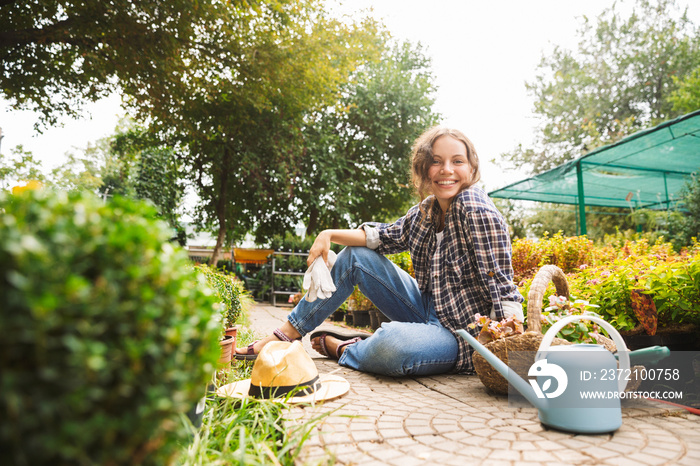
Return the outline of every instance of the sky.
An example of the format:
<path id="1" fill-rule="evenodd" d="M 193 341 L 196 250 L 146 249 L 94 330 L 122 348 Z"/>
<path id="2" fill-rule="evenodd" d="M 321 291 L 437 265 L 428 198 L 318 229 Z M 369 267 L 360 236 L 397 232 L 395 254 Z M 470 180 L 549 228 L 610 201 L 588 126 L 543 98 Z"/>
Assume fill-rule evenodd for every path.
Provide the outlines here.
<path id="1" fill-rule="evenodd" d="M 437 88 L 435 110 L 444 116 L 442 124 L 462 130 L 474 143 L 482 164 L 482 182 L 489 191 L 522 179 L 526 173 L 504 172 L 490 161 L 522 144 L 528 146 L 537 124 L 533 110 L 533 100 L 526 90 L 525 83 L 534 79 L 537 67 L 543 55 L 548 55 L 555 45 L 571 50 L 577 49 L 578 31 L 585 15 L 592 21 L 614 2 L 610 0 L 365 0 L 346 0 L 336 11 L 351 13 L 372 8 L 372 15 L 382 20 L 395 38 L 423 44 L 426 55 L 431 56 Z M 78 153 L 97 140 L 113 133 L 122 112 L 118 95 L 85 107 L 92 116 L 79 120 L 63 119 L 63 127 L 45 129 L 41 136 L 32 129 L 37 119 L 31 112 L 7 111 L 7 102 L 0 99 L 0 127 L 4 136 L 1 142 L 2 153 L 8 155 L 12 147 L 21 144 L 41 161 L 47 171 L 64 161 L 66 152 Z M 681 5 L 688 4 L 689 18 L 700 25 L 700 2 L 678 0 Z M 618 7 L 624 12 L 632 3 L 626 0 Z"/>

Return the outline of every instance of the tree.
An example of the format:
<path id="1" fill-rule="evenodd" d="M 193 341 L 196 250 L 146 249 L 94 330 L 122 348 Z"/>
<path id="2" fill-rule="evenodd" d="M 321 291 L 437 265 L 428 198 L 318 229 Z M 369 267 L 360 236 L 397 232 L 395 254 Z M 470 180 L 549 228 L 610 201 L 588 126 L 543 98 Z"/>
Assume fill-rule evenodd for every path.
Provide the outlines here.
<path id="1" fill-rule="evenodd" d="M 0 187 L 2 190 L 11 188 L 21 181 L 35 180 L 44 183 L 46 182 L 46 176 L 42 173 L 40 162 L 36 160 L 31 152 L 24 150 L 23 145 L 17 145 L 11 152 L 11 156 L 7 157 L 0 154 Z"/>
<path id="2" fill-rule="evenodd" d="M 677 78 L 673 81 L 679 86 L 672 93 L 668 100 L 673 104 L 673 109 L 681 113 L 689 113 L 700 109 L 700 66 L 681 79 Z"/>
<path id="3" fill-rule="evenodd" d="M 298 165 L 293 194 L 307 226 L 307 234 L 312 234 L 323 228 L 347 227 L 362 221 L 394 219 L 403 212 L 414 199 L 410 178 L 410 156 L 412 143 L 421 132 L 438 122 L 439 116 L 432 111 L 435 88 L 430 68 L 430 60 L 424 56 L 421 48 L 406 42 L 391 47 L 387 46 L 379 60 L 369 62 L 358 70 L 343 88 L 341 100 L 336 105 L 314 115 L 304 129 L 306 152 Z"/>
<path id="4" fill-rule="evenodd" d="M 96 100 L 118 89 L 123 89 L 130 93 L 136 93 L 170 76 L 179 74 L 188 64 L 182 60 L 182 50 L 196 46 L 197 36 L 202 29 L 219 27 L 219 10 L 230 4 L 241 5 L 256 3 L 243 0 L 174 0 L 166 1 L 134 0 L 91 1 L 79 2 L 64 0 L 2 0 L 0 4 L 0 88 L 15 109 L 27 108 L 41 113 L 43 123 L 55 124 L 59 115 L 78 116 L 83 102 Z"/>
<path id="5" fill-rule="evenodd" d="M 68 191 L 87 191 L 92 192 L 103 198 L 118 196 L 150 200 L 157 208 L 160 216 L 175 230 L 181 243 L 185 242 L 184 231 L 179 220 L 181 206 L 184 195 L 184 187 L 181 166 L 173 150 L 154 138 L 151 133 L 129 121 L 121 121 L 114 134 L 101 139 L 92 144 L 80 155 L 69 153 L 67 161 L 53 170 L 48 180 L 49 184 L 56 188 Z"/>
<path id="6" fill-rule="evenodd" d="M 104 183 L 102 177 L 102 167 L 100 157 L 102 154 L 96 146 L 89 146 L 82 155 L 77 155 L 71 152 L 66 154 L 67 160 L 62 164 L 52 170 L 50 177 L 50 184 L 55 188 L 67 191 L 85 191 L 92 192 L 96 194 L 103 194 L 106 192 L 101 189 Z"/>
<path id="7" fill-rule="evenodd" d="M 111 189 L 111 193 L 149 200 L 156 206 L 161 217 L 177 230 L 179 236 L 185 235 L 179 219 L 185 190 L 183 168 L 174 150 L 157 139 L 146 129 L 133 124 L 128 124 L 118 130 L 110 140 L 109 150 L 111 155 L 105 168 L 103 192 Z M 183 236 L 180 242 L 184 243 Z"/>
<path id="8" fill-rule="evenodd" d="M 526 84 L 527 89 L 535 98 L 535 112 L 540 120 L 540 127 L 533 147 L 522 147 L 502 156 L 520 170 L 528 166 L 534 174 L 541 172 L 578 157 L 597 147 L 614 142 L 638 130 L 657 124 L 681 114 L 669 99 L 679 86 L 679 80 L 689 75 L 700 59 L 700 44 L 697 29 L 673 0 L 637 0 L 630 17 L 624 18 L 616 9 L 616 4 L 602 13 L 595 24 L 585 18 L 579 34 L 581 38 L 576 54 L 557 46 L 550 56 L 543 56 L 536 79 Z"/>
<path id="9" fill-rule="evenodd" d="M 579 228 L 579 214 L 577 206 L 543 203 L 538 203 L 534 211 L 523 220 L 528 232 L 538 237 L 542 236 L 545 232 L 556 233 L 560 231 L 566 236 L 574 236 L 578 234 Z M 593 211 L 586 212 L 587 236 L 592 239 L 602 239 L 607 235 L 614 234 L 618 231 L 634 231 L 636 225 L 633 218 L 628 210 L 624 209 L 598 207 Z"/>
<path id="10" fill-rule="evenodd" d="M 669 227 L 674 245 L 679 248 L 683 246 L 690 246 L 695 242 L 700 241 L 700 178 L 694 177 L 691 181 L 687 182 L 680 194 L 682 198 L 681 205 L 684 211 L 684 215 L 671 217 L 671 221 Z"/>
<path id="11" fill-rule="evenodd" d="M 217 27 L 199 30 L 198 46 L 187 49 L 182 59 L 189 65 L 182 73 L 134 93 L 130 104 L 143 119 L 147 119 L 162 139 L 183 149 L 183 162 L 201 200 L 195 211 L 196 223 L 217 232 L 217 243 L 211 260 L 215 264 L 220 248 L 260 225 L 276 224 L 279 231 L 293 224 L 297 215 L 288 209 L 290 202 L 291 173 L 302 154 L 301 128 L 307 113 L 334 103 L 339 88 L 361 57 L 372 54 L 372 43 L 366 38 L 375 36 L 376 26 L 370 22 L 348 25 L 327 17 L 318 0 L 285 0 L 247 8 L 224 4 L 219 11 L 221 20 Z"/>

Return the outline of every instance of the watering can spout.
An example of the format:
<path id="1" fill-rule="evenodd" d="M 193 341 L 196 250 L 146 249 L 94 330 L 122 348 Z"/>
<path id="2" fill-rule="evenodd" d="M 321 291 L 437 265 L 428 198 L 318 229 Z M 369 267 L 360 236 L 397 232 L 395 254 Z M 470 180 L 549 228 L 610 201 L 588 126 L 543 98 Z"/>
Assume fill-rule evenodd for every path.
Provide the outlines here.
<path id="1" fill-rule="evenodd" d="M 539 410 L 546 409 L 548 404 L 547 400 L 538 397 L 531 385 L 510 368 L 494 354 L 490 351 L 475 338 L 464 329 L 460 329 L 455 332 L 467 341 L 470 346 L 482 356 L 490 364 L 523 396 L 534 406 Z"/>
<path id="2" fill-rule="evenodd" d="M 669 348 L 664 346 L 653 346 L 636 350 L 629 353 L 630 365 L 638 365 L 655 364 L 669 356 L 670 352 Z"/>

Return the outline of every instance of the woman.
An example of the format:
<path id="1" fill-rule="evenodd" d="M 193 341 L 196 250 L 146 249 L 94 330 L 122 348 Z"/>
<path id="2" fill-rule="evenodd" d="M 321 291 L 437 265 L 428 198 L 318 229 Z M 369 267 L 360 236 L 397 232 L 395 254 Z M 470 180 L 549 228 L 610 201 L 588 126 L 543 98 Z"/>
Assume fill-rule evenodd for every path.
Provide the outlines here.
<path id="1" fill-rule="evenodd" d="M 331 243 L 347 246 L 338 256 L 330 273 L 337 288 L 330 298 L 313 302 L 302 299 L 282 326 L 271 335 L 238 351 L 241 358 L 253 358 L 267 342 L 278 339 L 289 340 L 301 338 L 316 328 L 347 299 L 356 285 L 391 322 L 384 323 L 370 338 L 354 337 L 325 332 L 311 334 L 313 348 L 325 355 L 338 359 L 339 364 L 358 370 L 391 376 L 430 374 L 473 371 L 470 347 L 453 332 L 473 322 L 475 314 L 489 315 L 498 320 L 513 315 L 522 320 L 522 298 L 513 282 L 510 239 L 504 219 L 483 190 L 474 185 L 480 178 L 478 157 L 470 140 L 457 130 L 436 127 L 427 131 L 415 141 L 412 157 L 412 177 L 421 201 L 393 224 L 365 223 L 355 230 L 325 230 L 318 235 L 309 253 L 309 266 L 318 256 L 327 259 Z M 383 255 L 410 251 L 415 273 L 415 280 Z"/>

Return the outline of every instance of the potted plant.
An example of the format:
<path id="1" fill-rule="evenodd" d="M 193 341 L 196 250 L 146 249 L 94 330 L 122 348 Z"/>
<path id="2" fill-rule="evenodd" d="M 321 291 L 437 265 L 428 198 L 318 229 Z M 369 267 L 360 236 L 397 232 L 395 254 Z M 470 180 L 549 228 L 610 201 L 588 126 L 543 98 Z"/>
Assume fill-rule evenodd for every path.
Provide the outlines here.
<path id="1" fill-rule="evenodd" d="M 390 322 L 390 319 L 385 316 L 380 310 L 373 306 L 369 309 L 370 323 L 370 328 L 374 331 L 380 328 L 383 322 Z"/>
<path id="2" fill-rule="evenodd" d="M 331 314 L 330 319 L 335 322 L 341 322 L 345 319 L 348 307 L 348 303 L 346 300 L 338 309 Z"/>
<path id="3" fill-rule="evenodd" d="M 371 323 L 369 311 L 373 306 L 372 302 L 360 292 L 359 288 L 355 287 L 354 291 L 348 299 L 348 308 L 349 312 L 352 316 L 352 325 L 356 327 L 369 327 Z"/>
<path id="4" fill-rule="evenodd" d="M 196 267 L 203 273 L 206 278 L 207 282 L 216 294 L 220 302 L 219 306 L 221 314 L 222 332 L 220 343 L 221 349 L 221 353 L 220 364 L 225 365 L 229 363 L 235 351 L 238 328 L 236 323 L 241 314 L 240 289 L 240 285 L 235 277 L 224 271 L 213 269 L 206 265 L 201 265 Z"/>

